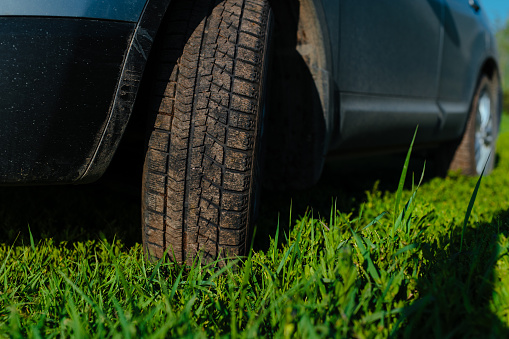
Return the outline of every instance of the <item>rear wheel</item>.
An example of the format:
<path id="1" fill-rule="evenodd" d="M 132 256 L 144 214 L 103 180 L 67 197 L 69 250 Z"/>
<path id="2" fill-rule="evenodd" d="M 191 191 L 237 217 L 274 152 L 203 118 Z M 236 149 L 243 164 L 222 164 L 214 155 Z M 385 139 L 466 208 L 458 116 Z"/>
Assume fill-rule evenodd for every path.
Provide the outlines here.
<path id="1" fill-rule="evenodd" d="M 480 175 L 484 169 L 484 174 L 488 174 L 493 170 L 495 163 L 495 149 L 498 132 L 499 123 L 498 104 L 498 85 L 496 75 L 491 79 L 484 75 L 479 82 L 473 100 L 469 116 L 464 134 L 460 143 L 446 146 L 442 151 L 442 168 L 452 170 L 460 170 L 463 175 Z"/>
<path id="2" fill-rule="evenodd" d="M 161 258 L 165 250 L 175 261 L 191 263 L 199 254 L 207 260 L 244 254 L 248 245 L 256 191 L 258 146 L 264 107 L 264 83 L 270 25 L 268 0 L 180 0 L 174 2 L 156 43 L 151 61 L 154 70 L 151 94 L 155 116 L 151 127 L 144 167 L 142 201 L 143 242 L 146 253 L 153 258 Z"/>

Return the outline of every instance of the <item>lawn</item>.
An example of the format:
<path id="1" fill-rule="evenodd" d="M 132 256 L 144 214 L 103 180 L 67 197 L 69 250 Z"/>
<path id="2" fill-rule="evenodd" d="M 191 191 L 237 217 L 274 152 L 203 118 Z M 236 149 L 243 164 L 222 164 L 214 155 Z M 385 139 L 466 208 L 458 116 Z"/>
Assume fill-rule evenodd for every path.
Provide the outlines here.
<path id="1" fill-rule="evenodd" d="M 109 174 L 97 184 L 75 187 L 0 188 L 0 336 L 11 337 L 89 336 L 96 337 L 258 337 L 385 337 L 390 336 L 433 337 L 506 337 L 509 332 L 509 119 L 504 118 L 498 145 L 497 166 L 490 176 L 482 178 L 471 211 L 468 206 L 479 178 L 469 178 L 453 173 L 444 179 L 425 176 L 418 187 L 425 162 L 420 157 L 411 158 L 403 190 L 398 188 L 405 157 L 398 156 L 330 162 L 320 183 L 308 191 L 265 194 L 256 230 L 254 249 L 248 257 L 233 259 L 225 263 L 199 264 L 186 267 L 163 261 L 152 264 L 144 261 L 138 231 L 140 217 L 137 181 Z"/>

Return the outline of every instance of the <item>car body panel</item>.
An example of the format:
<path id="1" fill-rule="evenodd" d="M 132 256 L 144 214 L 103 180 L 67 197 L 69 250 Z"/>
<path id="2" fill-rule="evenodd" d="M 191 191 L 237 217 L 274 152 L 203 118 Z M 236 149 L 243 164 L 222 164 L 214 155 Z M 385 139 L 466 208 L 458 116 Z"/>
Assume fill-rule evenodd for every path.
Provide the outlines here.
<path id="1" fill-rule="evenodd" d="M 437 137 L 441 112 L 436 100 L 438 91 L 442 37 L 442 0 L 397 1 L 392 3 L 350 0 L 340 1 L 339 53 L 335 56 L 338 67 L 335 73 L 340 98 L 338 110 L 339 117 L 337 131 L 332 137 L 330 148 L 348 152 L 355 150 L 370 149 L 373 145 L 373 140 L 377 140 L 377 148 L 396 148 L 406 143 L 418 124 L 420 129 L 417 138 L 417 143 L 427 143 L 433 140 L 439 141 Z"/>
<path id="2" fill-rule="evenodd" d="M 34 16 L 57 17 L 72 17 L 102 19 L 121 21 L 137 22 L 145 6 L 146 0 L 54 0 L 50 1 L 30 0 L 2 0 L 0 8 L 0 16 Z"/>
<path id="3" fill-rule="evenodd" d="M 70 182 L 80 177 L 84 170 L 83 166 L 90 160 L 90 152 L 97 147 L 97 138 L 108 115 L 126 50 L 135 27 L 133 23 L 64 18 L 14 17 L 2 17 L 0 21 L 0 104 L 0 182 Z"/>
<path id="4" fill-rule="evenodd" d="M 477 83 L 478 71 L 480 68 L 482 60 L 486 58 L 486 53 L 490 48 L 489 43 L 488 24 L 485 22 L 481 11 L 475 11 L 468 3 L 468 1 L 458 0 L 448 0 L 445 4 L 444 31 L 444 39 L 442 63 L 442 68 L 440 78 L 440 83 L 439 100 L 443 100 L 460 101 L 464 102 L 470 100 Z"/>
<path id="5" fill-rule="evenodd" d="M 435 98 L 437 91 L 436 86 L 438 73 L 441 19 L 434 8 L 440 6 L 440 1 L 430 0 L 394 0 L 389 3 L 382 1 L 358 0 L 342 0 L 341 5 L 341 32 L 339 61 L 340 67 L 338 81 L 340 91 L 345 92 L 402 97 Z"/>
<path id="6" fill-rule="evenodd" d="M 477 11 L 465 0 L 425 0 L 388 2 L 378 2 L 346 0 L 340 2 L 339 53 L 333 56 L 339 68 L 335 70 L 335 80 L 338 85 L 339 97 L 337 128 L 332 134 L 330 149 L 348 153 L 355 151 L 372 150 L 373 140 L 377 140 L 377 148 L 398 149 L 407 144 L 415 127 L 419 124 L 419 132 L 416 139 L 417 145 L 437 145 L 441 142 L 460 138 L 464 130 L 474 91 L 484 63 L 491 59 L 496 64 L 497 56 L 493 35 L 482 9 Z M 338 10 L 332 4 L 330 9 Z"/>
<path id="7" fill-rule="evenodd" d="M 456 139 L 462 135 L 467 119 L 465 112 L 469 111 L 472 99 L 484 65 L 489 61 L 495 62 L 497 55 L 496 43 L 490 33 L 490 26 L 487 18 L 481 7 L 478 11 L 470 5 L 468 1 L 456 0 L 448 0 L 444 6 L 444 38 L 442 64 L 440 78 L 440 85 L 438 97 L 438 102 L 444 114 L 443 134 Z"/>

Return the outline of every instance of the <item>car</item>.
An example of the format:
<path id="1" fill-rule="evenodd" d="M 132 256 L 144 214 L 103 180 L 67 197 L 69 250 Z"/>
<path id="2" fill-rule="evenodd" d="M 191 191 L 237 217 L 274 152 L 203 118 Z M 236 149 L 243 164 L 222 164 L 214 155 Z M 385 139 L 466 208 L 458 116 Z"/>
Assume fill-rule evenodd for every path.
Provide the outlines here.
<path id="1" fill-rule="evenodd" d="M 358 0 L 58 0 L 46 2 L 32 0 L 0 0 L 0 181 L 1 185 L 78 184 L 95 181 L 106 171 L 130 121 L 142 121 L 137 128 L 146 133 L 142 181 L 142 238 L 147 257 L 156 260 L 166 255 L 178 262 L 190 263 L 199 256 L 206 261 L 247 254 L 262 185 L 277 189 L 297 188 L 312 185 L 319 178 L 327 153 L 343 155 L 406 150 L 418 124 L 415 147 L 424 150 L 435 163 L 439 174 L 455 168 L 470 176 L 492 171 L 501 109 L 500 75 L 494 37 L 483 9 L 477 0 L 396 0 L 389 2 Z"/>

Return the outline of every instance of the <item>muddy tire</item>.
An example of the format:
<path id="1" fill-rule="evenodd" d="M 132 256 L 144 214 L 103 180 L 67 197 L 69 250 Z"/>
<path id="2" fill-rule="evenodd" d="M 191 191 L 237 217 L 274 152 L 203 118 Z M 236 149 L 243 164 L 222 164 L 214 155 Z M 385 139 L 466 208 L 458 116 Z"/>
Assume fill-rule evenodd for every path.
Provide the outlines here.
<path id="1" fill-rule="evenodd" d="M 460 142 L 452 143 L 444 146 L 440 151 L 437 158 L 438 160 L 439 174 L 445 175 L 447 170 L 458 171 L 465 175 L 480 175 L 484 168 L 484 174 L 488 174 L 493 170 L 495 163 L 496 142 L 499 128 L 499 92 L 498 83 L 496 75 L 491 79 L 484 75 L 481 78 L 475 92 L 470 111 L 464 134 Z"/>
<path id="2" fill-rule="evenodd" d="M 191 263 L 199 254 L 206 261 L 245 254 L 250 244 L 250 225 L 253 215 L 257 176 L 260 132 L 264 107 L 264 82 L 270 26 L 270 10 L 267 0 L 179 0 L 173 2 L 154 47 L 150 62 L 154 73 L 151 89 L 152 108 L 155 112 L 148 141 L 143 174 L 142 203 L 142 228 L 145 253 L 151 258 L 161 258 L 165 251 L 174 261 Z"/>

